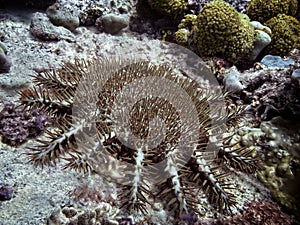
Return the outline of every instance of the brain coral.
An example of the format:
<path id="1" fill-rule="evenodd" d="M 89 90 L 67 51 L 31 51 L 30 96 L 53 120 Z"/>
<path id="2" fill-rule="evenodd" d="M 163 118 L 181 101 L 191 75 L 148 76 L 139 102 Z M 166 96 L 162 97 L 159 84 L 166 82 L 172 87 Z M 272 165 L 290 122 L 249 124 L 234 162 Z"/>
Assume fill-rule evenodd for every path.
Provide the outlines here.
<path id="1" fill-rule="evenodd" d="M 187 4 L 185 0 L 148 0 L 149 5 L 155 10 L 166 16 L 176 19 L 178 18 L 182 18 L 185 12 L 188 9 Z"/>
<path id="2" fill-rule="evenodd" d="M 297 7 L 298 3 L 297 0 L 279 0 L 281 1 L 275 0 L 251 0 L 248 7 L 247 12 L 247 16 L 248 14 L 251 19 L 252 20 L 256 20 L 262 22 L 264 22 L 271 18 L 276 16 L 278 14 L 285 14 L 293 16 L 295 15 L 297 11 Z"/>
<path id="3" fill-rule="evenodd" d="M 253 48 L 253 44 L 256 38 L 256 33 L 247 16 L 239 13 L 229 4 L 221 0 L 215 0 L 205 5 L 197 17 L 193 30 L 194 40 L 197 46 L 197 49 L 200 54 L 210 56 L 219 55 L 233 62 L 240 58 L 247 55 Z"/>
<path id="4" fill-rule="evenodd" d="M 270 44 L 266 49 L 267 54 L 273 54 L 283 56 L 288 54 L 292 49 L 299 48 L 300 46 L 300 23 L 296 18 L 284 14 L 280 14 L 275 17 L 269 20 L 265 23 L 272 31 L 272 40 Z"/>

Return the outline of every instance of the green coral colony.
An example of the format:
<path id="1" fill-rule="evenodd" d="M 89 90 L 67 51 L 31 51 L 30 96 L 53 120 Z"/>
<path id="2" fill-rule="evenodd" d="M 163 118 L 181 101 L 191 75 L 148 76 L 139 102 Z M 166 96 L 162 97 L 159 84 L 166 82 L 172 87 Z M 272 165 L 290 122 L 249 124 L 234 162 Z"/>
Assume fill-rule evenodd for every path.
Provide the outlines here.
<path id="1" fill-rule="evenodd" d="M 218 55 L 224 56 L 227 59 L 234 61 L 248 54 L 253 48 L 253 44 L 256 38 L 256 33 L 247 16 L 239 13 L 228 3 L 221 1 L 213 1 L 205 5 L 197 17 L 194 28 L 194 40 L 197 46 L 197 50 L 201 53 L 204 53 L 209 56 Z"/>
<path id="2" fill-rule="evenodd" d="M 298 4 L 297 0 L 283 0 L 285 1 L 269 0 L 265 1 L 261 0 L 251 0 L 248 6 L 247 15 L 238 12 L 228 3 L 222 0 L 213 0 L 205 5 L 201 10 L 197 16 L 190 14 L 183 16 L 181 22 L 178 27 L 178 31 L 175 34 L 175 39 L 178 44 L 185 45 L 193 41 L 196 46 L 196 50 L 200 55 L 207 56 L 220 56 L 230 61 L 235 62 L 240 59 L 251 55 L 257 36 L 256 28 L 251 25 L 250 21 L 257 21 L 271 28 L 272 34 L 267 33 L 271 36 L 272 41 L 269 47 L 263 50 L 263 54 L 275 54 L 283 56 L 288 54 L 293 49 L 299 47 L 300 25 L 299 21 L 293 17 L 297 13 Z"/>

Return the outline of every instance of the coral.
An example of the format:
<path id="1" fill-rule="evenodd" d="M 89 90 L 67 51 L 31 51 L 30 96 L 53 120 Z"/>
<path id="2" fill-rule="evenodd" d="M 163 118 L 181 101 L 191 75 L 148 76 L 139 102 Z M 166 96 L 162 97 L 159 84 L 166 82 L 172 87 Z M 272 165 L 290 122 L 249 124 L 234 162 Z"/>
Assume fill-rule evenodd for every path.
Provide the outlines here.
<path id="1" fill-rule="evenodd" d="M 188 14 L 183 17 L 185 18 L 183 18 L 178 26 L 179 29 L 184 28 L 190 28 L 190 29 L 192 28 L 194 23 L 197 19 L 197 16 L 192 14 Z"/>
<path id="2" fill-rule="evenodd" d="M 175 40 L 178 44 L 185 45 L 188 41 L 190 35 L 190 31 L 184 28 L 183 28 L 179 29 L 179 30 L 175 32 Z"/>
<path id="3" fill-rule="evenodd" d="M 225 1 L 233 6 L 238 12 L 242 13 L 246 13 L 249 2 L 249 0 L 238 0 L 240 1 L 232 0 L 225 0 Z"/>
<path id="4" fill-rule="evenodd" d="M 267 68 L 254 71 L 245 71 L 242 75 L 243 78 L 242 81 L 245 86 L 244 93 L 242 99 L 245 102 L 249 103 L 256 111 L 257 119 L 262 120 L 269 120 L 274 117 L 279 115 L 286 119 L 295 121 L 299 120 L 300 111 L 299 110 L 300 103 L 299 102 L 299 91 L 300 87 L 298 83 L 291 79 L 292 70 L 288 69 Z"/>
<path id="5" fill-rule="evenodd" d="M 111 206 L 110 204 L 101 202 L 96 205 L 86 206 L 66 206 L 59 210 L 54 211 L 47 220 L 47 224 L 50 225 L 96 225 L 101 224 L 112 225 L 116 225 L 120 223 L 115 219 L 119 213 L 119 210 L 116 208 Z"/>
<path id="6" fill-rule="evenodd" d="M 185 0 L 148 0 L 149 5 L 155 10 L 159 12 L 164 15 L 174 19 L 179 19 L 183 18 L 183 17 L 186 12 L 188 8 L 188 6 Z"/>
<path id="7" fill-rule="evenodd" d="M 265 50 L 266 54 L 271 54 L 283 56 L 287 55 L 292 49 L 299 48 L 300 46 L 300 22 L 295 18 L 294 17 L 283 14 L 278 14 L 277 16 L 272 18 L 265 23 L 272 31 L 272 40 L 270 44 Z"/>
<path id="8" fill-rule="evenodd" d="M 195 25 L 193 29 L 194 40 L 197 46 L 197 49 L 200 54 L 207 56 L 212 56 L 219 55 L 226 58 L 227 60 L 235 62 L 237 60 L 245 56 L 253 49 L 253 45 L 256 39 L 256 33 L 254 29 L 246 15 L 238 13 L 231 5 L 221 0 L 215 0 L 205 5 L 197 17 Z"/>
<path id="9" fill-rule="evenodd" d="M 17 108 L 11 103 L 5 105 L 4 109 L 0 113 L 0 133 L 2 136 L 2 140 L 3 142 L 13 146 L 22 144 L 24 142 L 29 138 L 35 137 L 45 130 L 46 126 L 47 119 L 47 115 L 43 111 L 39 109 L 31 110 L 27 110 L 23 111 L 21 108 Z"/>
<path id="10" fill-rule="evenodd" d="M 260 201 L 253 201 L 248 203 L 245 207 L 245 209 L 241 215 L 237 215 L 229 218 L 220 218 L 213 221 L 205 222 L 201 222 L 203 223 L 197 221 L 192 224 L 196 225 L 221 225 L 219 224 L 226 225 L 270 225 L 268 224 L 277 225 L 290 225 L 294 224 L 294 219 L 289 215 L 283 212 L 279 206 L 275 203 L 267 200 Z"/>
<path id="11" fill-rule="evenodd" d="M 209 107 L 208 98 L 219 99 L 224 95 L 212 93 L 205 94 L 197 82 L 183 76 L 178 76 L 168 65 L 158 65 L 148 61 L 126 62 L 103 58 L 90 62 L 76 60 L 75 63 L 65 63 L 61 69 L 54 69 L 48 72 L 40 72 L 35 78 L 35 88 L 22 91 L 20 101 L 23 106 L 31 108 L 42 108 L 50 113 L 53 123 L 47 130 L 44 136 L 38 139 L 35 147 L 29 149 L 27 154 L 35 165 L 48 165 L 61 160 L 65 168 L 73 169 L 87 173 L 97 173 L 117 186 L 119 192 L 118 199 L 119 206 L 129 211 L 140 211 L 147 214 L 147 206 L 153 205 L 153 201 L 161 201 L 166 210 L 175 217 L 192 210 L 198 212 L 198 193 L 202 190 L 206 195 L 208 201 L 220 212 L 227 213 L 235 202 L 235 198 L 231 190 L 234 188 L 226 178 L 229 167 L 249 173 L 255 172 L 257 161 L 254 149 L 249 150 L 239 147 L 231 148 L 225 142 L 217 157 L 213 151 L 205 152 L 209 139 L 209 135 L 215 133 L 215 129 L 221 129 L 213 126 L 212 121 L 225 122 L 224 126 L 232 123 L 240 112 L 235 112 L 220 116 L 219 106 Z M 223 140 L 216 137 L 216 142 L 222 145 Z M 180 98 L 180 90 L 187 94 Z M 230 135 L 223 141 L 230 142 Z M 214 150 L 219 152 L 219 147 Z"/>
<path id="12" fill-rule="evenodd" d="M 280 0 L 282 1 L 274 0 L 251 0 L 248 7 L 247 11 L 247 15 L 252 19 L 250 20 L 255 20 L 263 23 L 272 18 L 277 16 L 279 14 L 284 14 L 293 16 L 296 14 L 297 10 L 298 4 L 297 0 Z"/>
<path id="13" fill-rule="evenodd" d="M 268 186 L 274 198 L 283 206 L 299 218 L 299 195 L 297 190 L 298 188 L 298 181 L 297 181 L 299 174 L 299 162 L 300 156 L 299 152 L 300 142 L 299 122 L 289 121 L 285 120 L 280 117 L 275 117 L 271 121 L 263 122 L 260 127 L 265 134 L 261 141 L 264 153 L 264 167 L 258 174 L 259 179 L 267 186 Z"/>

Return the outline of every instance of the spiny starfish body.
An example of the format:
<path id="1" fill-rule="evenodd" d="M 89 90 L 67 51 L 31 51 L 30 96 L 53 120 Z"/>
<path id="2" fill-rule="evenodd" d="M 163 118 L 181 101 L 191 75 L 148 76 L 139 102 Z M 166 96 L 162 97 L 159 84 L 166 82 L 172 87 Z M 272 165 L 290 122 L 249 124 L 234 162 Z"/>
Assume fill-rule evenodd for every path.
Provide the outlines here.
<path id="1" fill-rule="evenodd" d="M 234 196 L 230 191 L 232 185 L 226 181 L 227 172 L 222 168 L 230 166 L 249 172 L 255 171 L 256 159 L 252 158 L 253 152 L 246 149 L 230 150 L 229 146 L 220 146 L 218 151 L 206 151 L 210 141 L 210 135 L 220 128 L 219 124 L 233 118 L 234 114 L 222 116 L 218 106 L 210 107 L 210 99 L 220 99 L 224 96 L 210 96 L 202 90 L 198 83 L 184 76 L 177 75 L 172 68 L 166 65 L 157 65 L 147 61 L 124 62 L 116 60 L 100 59 L 92 62 L 87 62 L 76 60 L 74 64 L 66 62 L 61 69 L 55 69 L 37 74 L 34 79 L 35 88 L 23 90 L 20 94 L 21 104 L 28 108 L 41 108 L 47 111 L 52 119 L 51 125 L 42 137 L 37 140 L 38 144 L 27 152 L 33 163 L 42 166 L 54 163 L 62 159 L 65 163 L 64 168 L 70 168 L 86 173 L 95 172 L 101 174 L 111 181 L 116 182 L 120 192 L 119 197 L 120 206 L 130 211 L 137 210 L 147 213 L 147 204 L 151 204 L 158 200 L 162 202 L 167 211 L 174 213 L 176 217 L 193 211 L 198 212 L 198 195 L 200 190 L 204 191 L 209 201 L 220 211 L 228 211 L 235 202 Z"/>

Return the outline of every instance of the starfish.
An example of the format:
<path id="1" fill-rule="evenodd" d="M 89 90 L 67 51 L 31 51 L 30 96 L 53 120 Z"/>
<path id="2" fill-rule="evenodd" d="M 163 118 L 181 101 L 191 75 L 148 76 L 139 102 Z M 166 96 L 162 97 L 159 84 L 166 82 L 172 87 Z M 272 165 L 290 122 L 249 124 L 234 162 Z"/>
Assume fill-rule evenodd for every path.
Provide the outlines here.
<path id="1" fill-rule="evenodd" d="M 100 174 L 111 182 L 115 182 L 118 186 L 120 207 L 130 211 L 140 211 L 146 214 L 148 205 L 160 200 L 166 209 L 177 217 L 198 211 L 198 193 L 203 190 L 209 201 L 220 211 L 228 212 L 235 203 L 235 197 L 230 190 L 234 187 L 225 179 L 229 172 L 223 169 L 229 167 L 252 173 L 256 170 L 256 158 L 252 158 L 253 150 L 239 148 L 232 150 L 227 145 L 229 138 L 220 140 L 213 151 L 207 150 L 211 140 L 210 136 L 218 131 L 220 124 L 227 124 L 235 118 L 236 112 L 222 115 L 219 105 L 210 108 L 209 100 L 220 99 L 225 96 L 205 92 L 197 82 L 183 75 L 179 75 L 168 65 L 158 65 L 148 61 L 125 61 L 102 58 L 87 62 L 78 59 L 73 63 L 65 62 L 61 68 L 38 72 L 34 78 L 34 87 L 20 92 L 20 104 L 29 109 L 42 109 L 48 112 L 51 122 L 43 136 L 36 139 L 36 145 L 28 149 L 27 155 L 34 164 L 42 166 L 54 164 L 59 160 L 64 162 L 64 167 L 88 174 L 95 173 Z"/>

